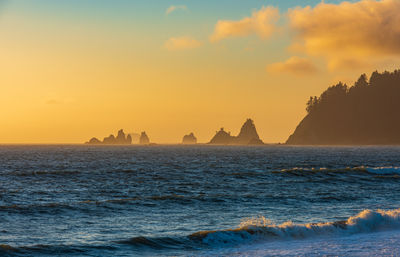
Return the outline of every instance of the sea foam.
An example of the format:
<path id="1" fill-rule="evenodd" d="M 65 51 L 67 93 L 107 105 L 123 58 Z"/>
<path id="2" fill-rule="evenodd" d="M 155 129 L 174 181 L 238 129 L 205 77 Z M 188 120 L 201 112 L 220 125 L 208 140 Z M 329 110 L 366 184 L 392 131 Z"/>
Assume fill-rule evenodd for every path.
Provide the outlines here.
<path id="1" fill-rule="evenodd" d="M 326 172 L 324 173 L 339 172 L 364 172 L 376 175 L 400 175 L 400 167 L 392 166 L 373 167 L 363 166 L 356 166 L 358 167 L 354 167 L 332 168 L 327 168 L 323 167 L 317 168 L 304 168 L 296 167 L 289 169 L 283 169 L 278 172 L 286 173 L 284 172 L 291 173 L 298 173 L 300 172 L 309 173 Z"/>
<path id="2" fill-rule="evenodd" d="M 361 233 L 365 233 L 382 231 L 400 229 L 400 208 L 393 210 L 364 210 L 356 215 L 348 218 L 347 220 L 332 222 L 318 223 L 296 224 L 290 221 L 278 225 L 273 224 L 264 217 L 258 217 L 254 219 L 249 219 L 242 223 L 238 228 L 218 231 L 203 231 L 192 234 L 189 238 L 199 240 L 204 243 L 211 245 L 231 244 L 244 243 L 250 241 L 300 239 L 325 236 L 344 236 Z"/>

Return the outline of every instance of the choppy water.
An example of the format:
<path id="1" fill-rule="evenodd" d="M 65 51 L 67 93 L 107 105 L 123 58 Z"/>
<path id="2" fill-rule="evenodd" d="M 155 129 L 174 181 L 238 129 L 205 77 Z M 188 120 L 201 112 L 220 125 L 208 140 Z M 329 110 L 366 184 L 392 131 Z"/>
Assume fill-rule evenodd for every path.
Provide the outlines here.
<path id="1" fill-rule="evenodd" d="M 306 147 L 272 146 L 247 147 L 195 146 L 0 146 L 0 255 L 21 256 L 46 256 L 61 255 L 78 256 L 187 255 L 319 255 L 325 254 L 356 255 L 353 249 L 359 247 L 359 254 L 400 255 L 400 215 L 400 147 Z M 380 241 L 381 248 L 365 248 L 372 239 Z"/>

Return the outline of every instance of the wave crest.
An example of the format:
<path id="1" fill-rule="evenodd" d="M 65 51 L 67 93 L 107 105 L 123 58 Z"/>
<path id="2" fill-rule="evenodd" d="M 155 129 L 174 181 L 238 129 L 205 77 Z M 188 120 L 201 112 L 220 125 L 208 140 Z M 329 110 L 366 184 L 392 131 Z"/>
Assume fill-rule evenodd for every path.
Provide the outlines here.
<path id="1" fill-rule="evenodd" d="M 354 216 L 350 217 L 346 220 L 333 222 L 319 223 L 296 224 L 290 221 L 278 225 L 272 224 L 264 217 L 259 217 L 242 222 L 238 228 L 218 231 L 201 231 L 188 236 L 193 240 L 199 240 L 203 243 L 211 245 L 230 244 L 235 244 L 252 240 L 271 240 L 300 239 L 320 236 L 339 235 L 349 235 L 359 233 L 377 232 L 378 231 L 400 229 L 400 209 L 387 211 L 381 210 L 371 211 L 373 210 L 365 210 Z"/>
<path id="2" fill-rule="evenodd" d="M 371 167 L 365 166 L 356 166 L 358 167 L 354 167 L 332 168 L 323 168 L 325 167 L 317 168 L 306 168 L 296 167 L 289 169 L 283 169 L 279 171 L 276 171 L 276 173 L 293 173 L 295 174 L 300 173 L 304 174 L 305 173 L 312 173 L 327 172 L 325 173 L 341 172 L 345 173 L 346 172 L 359 172 L 372 174 L 377 175 L 400 175 L 400 167 L 394 166 Z"/>

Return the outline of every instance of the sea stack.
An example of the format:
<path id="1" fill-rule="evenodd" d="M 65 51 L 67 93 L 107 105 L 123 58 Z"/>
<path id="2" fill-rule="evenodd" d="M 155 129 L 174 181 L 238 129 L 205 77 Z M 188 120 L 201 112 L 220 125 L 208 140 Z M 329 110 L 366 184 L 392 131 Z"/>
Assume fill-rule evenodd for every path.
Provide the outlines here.
<path id="1" fill-rule="evenodd" d="M 197 143 L 197 139 L 194 135 L 194 133 L 190 133 L 190 134 L 184 136 L 182 140 L 182 144 L 195 144 Z"/>
<path id="2" fill-rule="evenodd" d="M 103 144 L 116 144 L 116 140 L 114 135 L 112 134 L 109 136 L 104 138 L 103 140 Z"/>
<path id="3" fill-rule="evenodd" d="M 234 142 L 234 137 L 230 135 L 230 132 L 226 132 L 223 127 L 220 130 L 216 132 L 216 134 L 211 140 L 209 143 L 210 144 L 215 144 L 224 145 L 233 144 Z"/>
<path id="4" fill-rule="evenodd" d="M 132 139 L 131 138 L 130 136 L 126 137 L 124 131 L 123 133 L 123 129 L 122 129 L 120 130 L 119 130 L 116 138 L 115 139 L 116 144 L 131 144 Z"/>
<path id="5" fill-rule="evenodd" d="M 88 144 L 102 144 L 102 142 L 98 139 L 94 137 L 87 142 L 85 143 Z"/>
<path id="6" fill-rule="evenodd" d="M 259 137 L 256 128 L 252 119 L 247 119 L 245 123 L 243 125 L 239 134 L 236 138 L 236 143 L 239 144 L 245 144 L 250 145 L 248 144 L 255 145 L 262 145 L 263 143 Z"/>
<path id="7" fill-rule="evenodd" d="M 139 143 L 143 145 L 151 144 L 150 143 L 150 142 L 149 138 L 146 133 L 147 132 L 142 132 L 141 134 Z"/>
<path id="8" fill-rule="evenodd" d="M 230 131 L 229 133 L 224 130 L 224 128 L 221 128 L 211 140 L 208 144 L 229 145 L 262 145 L 264 144 L 261 139 L 260 139 L 255 126 L 253 120 L 249 119 L 247 119 L 245 123 L 244 123 L 238 136 L 231 136 Z"/>
<path id="9" fill-rule="evenodd" d="M 109 136 L 104 138 L 103 141 L 101 141 L 96 138 L 89 139 L 91 140 L 87 142 L 85 143 L 87 144 L 91 144 L 95 145 L 104 144 L 119 144 L 123 145 L 131 144 L 132 140 L 131 136 L 130 135 L 126 136 L 122 128 L 118 132 L 117 137 L 116 137 L 112 134 Z"/>

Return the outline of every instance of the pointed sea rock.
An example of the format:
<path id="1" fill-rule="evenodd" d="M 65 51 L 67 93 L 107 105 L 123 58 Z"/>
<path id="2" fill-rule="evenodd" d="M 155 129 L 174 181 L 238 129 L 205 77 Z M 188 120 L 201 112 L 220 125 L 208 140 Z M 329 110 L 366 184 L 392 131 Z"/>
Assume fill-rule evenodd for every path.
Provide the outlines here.
<path id="1" fill-rule="evenodd" d="M 243 125 L 238 136 L 236 138 L 236 143 L 239 144 L 249 144 L 253 145 L 258 144 L 263 144 L 263 143 L 260 139 L 253 121 L 252 119 L 247 119 L 245 123 Z"/>
<path id="2" fill-rule="evenodd" d="M 142 132 L 140 138 L 140 144 L 149 144 L 150 142 L 149 138 L 146 133 L 147 132 Z"/>

